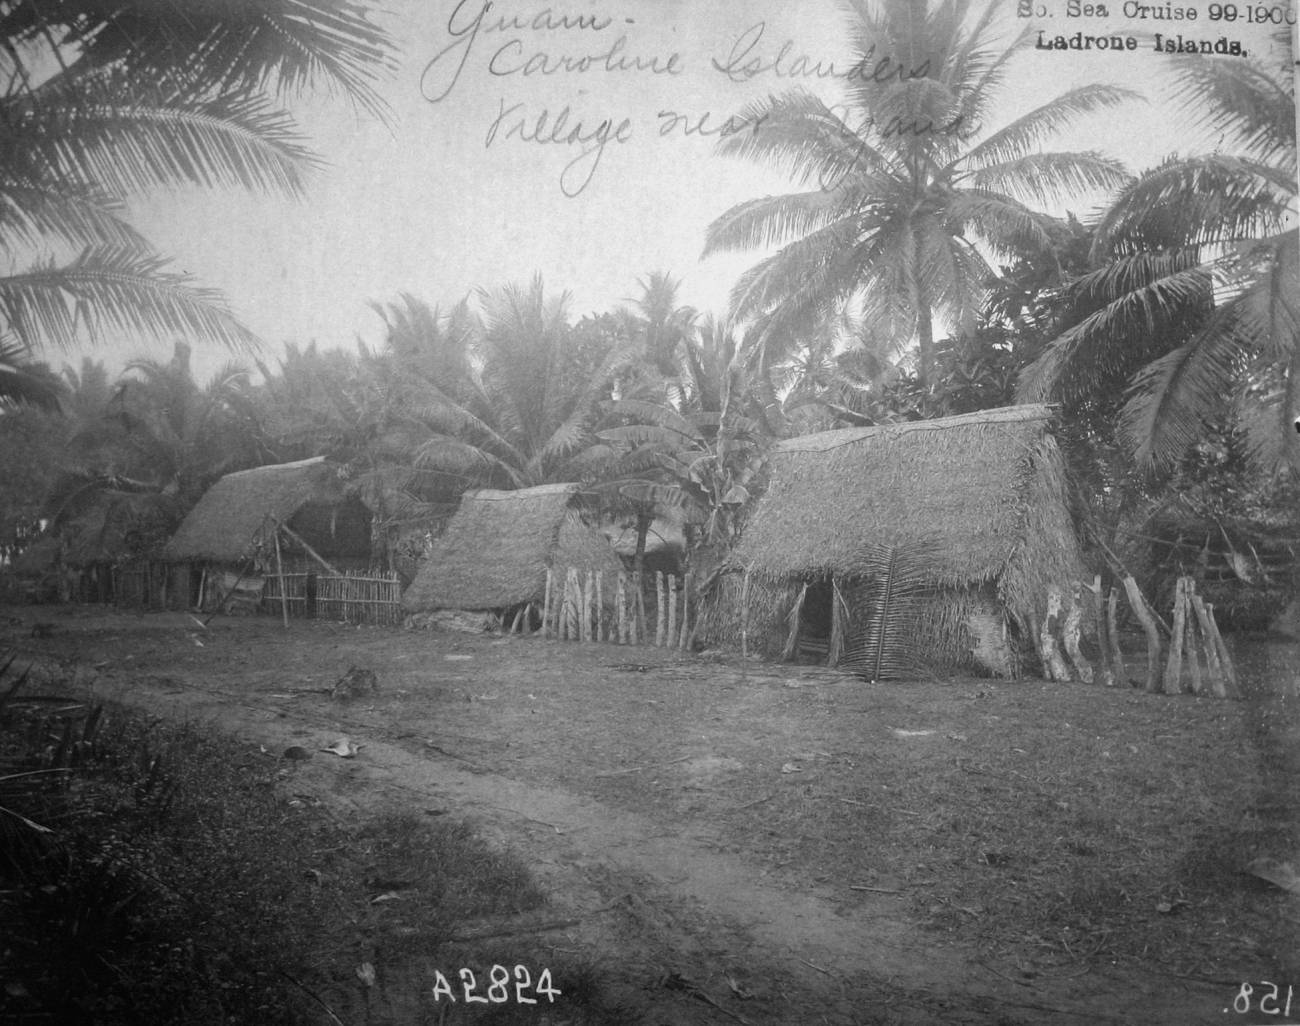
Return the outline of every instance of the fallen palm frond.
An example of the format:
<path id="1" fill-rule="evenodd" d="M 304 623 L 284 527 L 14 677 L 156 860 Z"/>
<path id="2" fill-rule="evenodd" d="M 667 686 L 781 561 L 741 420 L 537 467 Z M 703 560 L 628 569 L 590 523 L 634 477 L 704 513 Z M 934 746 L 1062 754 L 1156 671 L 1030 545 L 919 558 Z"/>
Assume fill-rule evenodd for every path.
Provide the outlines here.
<path id="1" fill-rule="evenodd" d="M 885 545 L 866 548 L 858 558 L 863 576 L 858 591 L 858 607 L 863 610 L 858 631 L 847 644 L 839 665 L 870 681 L 915 677 L 923 673 L 927 662 L 927 650 L 933 642 L 921 630 L 923 605 L 935 592 L 934 580 L 939 566 L 929 550 L 919 545 Z"/>

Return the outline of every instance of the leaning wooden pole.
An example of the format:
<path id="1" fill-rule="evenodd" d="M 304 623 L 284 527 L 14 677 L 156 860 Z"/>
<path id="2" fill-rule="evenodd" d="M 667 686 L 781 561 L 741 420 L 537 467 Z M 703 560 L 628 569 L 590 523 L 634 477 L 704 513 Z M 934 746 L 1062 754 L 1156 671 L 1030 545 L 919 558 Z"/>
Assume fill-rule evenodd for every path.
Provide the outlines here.
<path id="1" fill-rule="evenodd" d="M 1185 630 L 1184 637 L 1184 656 L 1189 670 L 1192 694 L 1199 695 L 1203 693 L 1204 685 L 1199 659 L 1199 647 L 1197 643 L 1197 622 L 1194 616 L 1191 598 L 1194 593 L 1194 579 L 1187 577 L 1183 599 L 1183 606 Z"/>
<path id="2" fill-rule="evenodd" d="M 1128 575 L 1124 578 L 1123 583 L 1130 606 L 1145 631 L 1147 639 L 1148 660 L 1145 690 L 1150 693 L 1158 693 L 1160 689 L 1161 657 L 1161 645 L 1158 631 L 1155 622 L 1136 581 L 1132 576 Z"/>
<path id="3" fill-rule="evenodd" d="M 279 537 L 280 532 L 278 526 L 273 535 L 276 558 L 284 629 L 289 630 L 289 618 L 287 600 L 286 580 L 283 570 Z"/>
<path id="4" fill-rule="evenodd" d="M 1220 633 L 1214 613 L 1214 605 L 1206 602 L 1205 607 L 1213 637 L 1215 647 L 1219 655 L 1226 684 L 1236 689 L 1238 684 L 1234 665 L 1229 650 Z"/>

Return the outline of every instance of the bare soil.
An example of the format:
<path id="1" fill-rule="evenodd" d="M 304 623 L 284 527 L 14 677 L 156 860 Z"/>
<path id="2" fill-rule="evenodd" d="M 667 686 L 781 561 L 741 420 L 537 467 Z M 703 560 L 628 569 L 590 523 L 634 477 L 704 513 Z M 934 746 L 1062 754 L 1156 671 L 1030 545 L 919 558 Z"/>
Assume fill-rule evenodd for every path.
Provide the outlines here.
<path id="1" fill-rule="evenodd" d="M 784 666 L 634 647 L 293 621 L 217 618 L 205 629 L 189 616 L 32 607 L 0 609 L 0 646 L 37 661 L 36 684 L 43 674 L 168 717 L 200 719 L 264 746 L 272 756 L 299 744 L 313 757 L 283 762 L 284 794 L 320 798 L 337 816 L 362 818 L 393 806 L 468 816 L 489 840 L 513 848 L 531 864 L 551 899 L 523 922 L 481 924 L 504 931 L 542 929 L 555 950 L 594 956 L 648 1023 L 1209 1023 L 1300 1020 L 1300 994 L 1288 1019 L 1231 1011 L 1242 982 L 1274 980 L 1300 988 L 1296 897 L 1241 871 L 1249 859 L 1293 844 L 1295 773 L 1293 709 L 1084 687 L 970 680 L 876 686 L 817 667 Z M 390 981 L 366 1008 L 370 1022 L 406 1021 L 436 968 L 453 979 L 452 951 L 418 980 Z M 376 690 L 347 699 L 333 692 L 352 667 L 374 671 Z M 343 736 L 361 747 L 349 760 L 321 750 Z"/>

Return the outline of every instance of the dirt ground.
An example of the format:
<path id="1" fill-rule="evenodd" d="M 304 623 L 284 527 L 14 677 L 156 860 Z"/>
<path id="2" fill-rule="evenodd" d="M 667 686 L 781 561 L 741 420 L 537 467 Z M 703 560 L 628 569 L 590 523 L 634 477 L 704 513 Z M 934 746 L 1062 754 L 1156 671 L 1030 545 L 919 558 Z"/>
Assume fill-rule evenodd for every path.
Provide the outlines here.
<path id="1" fill-rule="evenodd" d="M 468 815 L 488 840 L 515 848 L 531 865 L 552 897 L 531 925 L 564 924 L 545 935 L 557 950 L 593 954 L 651 1024 L 748 1023 L 1209 1023 L 1300 1020 L 1300 995 L 1289 1019 L 1232 1012 L 1238 984 L 1290 964 L 1252 938 L 1230 942 L 1231 923 L 1194 964 L 1169 965 L 1155 958 L 1068 961 L 1031 955 L 1032 942 L 995 944 L 969 925 L 997 910 L 966 906 L 944 881 L 941 861 L 885 841 L 933 814 L 912 795 L 901 801 L 911 760 L 942 760 L 962 782 L 991 778 L 977 746 L 996 743 L 1026 766 L 1053 758 L 1043 721 L 1086 732 L 1125 703 L 1131 716 L 1151 714 L 1150 744 L 1178 746 L 1180 723 L 1223 728 L 1224 758 L 1250 751 L 1230 704 L 1024 682 L 959 681 L 876 686 L 821 668 L 739 662 L 737 657 L 706 658 L 658 649 L 296 621 L 218 618 L 205 628 L 183 614 L 105 614 L 87 609 L 0 608 L 0 645 L 102 697 L 123 700 L 161 715 L 205 720 L 278 753 L 295 744 L 315 753 L 309 761 L 284 762 L 284 793 L 321 799 L 340 816 L 361 817 L 387 805 Z M 377 689 L 346 701 L 330 692 L 351 667 L 374 670 Z M 320 750 L 343 736 L 362 747 L 353 759 Z M 981 849 L 986 874 L 1017 854 Z M 399 992 L 426 981 L 390 982 L 392 1009 L 410 1004 Z M 1098 725 L 1095 756 L 1121 766 Z M 1059 813 L 1075 798 L 1052 793 L 1048 808 Z M 1003 887 L 1014 901 L 1015 876 Z"/>

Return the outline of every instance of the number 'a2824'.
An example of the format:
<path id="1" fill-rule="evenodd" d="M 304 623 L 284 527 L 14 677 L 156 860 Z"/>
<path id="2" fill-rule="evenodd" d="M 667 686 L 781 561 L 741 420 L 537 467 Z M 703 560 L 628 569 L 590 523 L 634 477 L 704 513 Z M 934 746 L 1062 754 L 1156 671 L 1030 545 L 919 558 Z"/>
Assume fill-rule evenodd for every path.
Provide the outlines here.
<path id="1" fill-rule="evenodd" d="M 483 993 L 477 993 L 479 985 L 472 968 L 461 968 L 458 973 L 463 991 L 463 1001 L 468 1004 L 501 1004 L 513 1001 L 519 1004 L 535 1005 L 539 998 L 527 996 L 528 991 L 547 998 L 549 1004 L 563 993 L 554 987 L 549 968 L 544 968 L 534 984 L 529 969 L 520 964 L 514 967 L 513 988 L 511 973 L 505 966 L 494 964 L 488 974 L 488 985 Z M 440 970 L 436 970 L 432 994 L 435 1003 L 445 999 L 454 1005 L 458 1000 L 452 986 Z"/>

